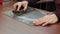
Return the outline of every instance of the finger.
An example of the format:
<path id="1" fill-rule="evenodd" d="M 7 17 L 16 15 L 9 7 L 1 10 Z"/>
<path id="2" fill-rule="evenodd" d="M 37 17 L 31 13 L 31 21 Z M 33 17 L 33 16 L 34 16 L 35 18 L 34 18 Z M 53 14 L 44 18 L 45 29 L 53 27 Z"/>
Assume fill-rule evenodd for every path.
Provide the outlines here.
<path id="1" fill-rule="evenodd" d="M 50 23 L 45 22 L 45 23 L 41 25 L 44 26 L 45 26 L 49 24 Z"/>
<path id="2" fill-rule="evenodd" d="M 16 2 L 13 6 L 13 10 L 15 10 L 17 5 L 17 4 Z"/>
<path id="3" fill-rule="evenodd" d="M 23 10 L 25 11 L 27 9 L 28 5 L 25 5 Z"/>
<path id="4" fill-rule="evenodd" d="M 38 18 L 39 24 L 39 25 L 43 25 L 41 24 L 45 23 L 45 20 L 41 18 L 39 20 Z"/>
<path id="5" fill-rule="evenodd" d="M 21 3 L 20 5 L 18 5 L 17 11 L 19 11 L 21 7 Z"/>
<path id="6" fill-rule="evenodd" d="M 33 21 L 33 25 L 34 24 L 38 25 L 39 21 L 38 20 L 34 20 L 36 21 Z"/>
<path id="7" fill-rule="evenodd" d="M 37 20 L 33 22 L 35 25 L 41 25 L 46 22 L 43 21 Z"/>
<path id="8" fill-rule="evenodd" d="M 27 8 L 28 6 L 28 3 L 24 4 L 23 3 L 24 10 L 23 8 L 24 12 Z"/>
<path id="9" fill-rule="evenodd" d="M 38 22 L 42 20 L 42 18 L 38 19 L 32 22 L 34 23 Z"/>

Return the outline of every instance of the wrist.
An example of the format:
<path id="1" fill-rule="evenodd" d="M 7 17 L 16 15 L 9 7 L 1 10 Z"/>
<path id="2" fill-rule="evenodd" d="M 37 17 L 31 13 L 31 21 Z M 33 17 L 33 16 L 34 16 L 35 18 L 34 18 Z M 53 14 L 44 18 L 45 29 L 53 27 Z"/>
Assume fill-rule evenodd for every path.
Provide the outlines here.
<path id="1" fill-rule="evenodd" d="M 58 17 L 54 14 L 50 15 L 58 21 Z"/>

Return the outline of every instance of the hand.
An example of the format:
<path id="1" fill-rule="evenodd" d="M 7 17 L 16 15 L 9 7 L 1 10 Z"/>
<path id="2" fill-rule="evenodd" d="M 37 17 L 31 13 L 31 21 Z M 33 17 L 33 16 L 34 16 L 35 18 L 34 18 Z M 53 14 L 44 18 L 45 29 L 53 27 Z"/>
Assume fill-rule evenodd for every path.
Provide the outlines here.
<path id="1" fill-rule="evenodd" d="M 13 9 L 16 10 L 16 6 L 18 6 L 17 10 L 18 12 L 21 7 L 22 6 L 25 8 L 23 10 L 25 11 L 26 10 L 28 5 L 28 1 L 24 1 L 22 2 L 18 2 L 13 5 Z"/>
<path id="2" fill-rule="evenodd" d="M 41 18 L 36 20 L 37 21 L 32 22 L 36 25 L 40 25 L 45 26 L 49 24 L 55 24 L 58 20 L 58 19 L 55 14 L 51 15 L 47 15 Z"/>

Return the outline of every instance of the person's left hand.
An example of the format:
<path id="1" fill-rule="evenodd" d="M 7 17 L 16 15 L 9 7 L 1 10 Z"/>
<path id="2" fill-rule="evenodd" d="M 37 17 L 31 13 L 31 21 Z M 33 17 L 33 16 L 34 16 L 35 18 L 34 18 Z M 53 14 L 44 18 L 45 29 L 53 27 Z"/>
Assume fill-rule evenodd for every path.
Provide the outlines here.
<path id="1" fill-rule="evenodd" d="M 49 24 L 55 24 L 58 20 L 57 16 L 54 14 L 50 15 L 47 15 L 41 18 L 40 18 L 33 22 L 35 25 L 40 25 L 45 26 Z"/>

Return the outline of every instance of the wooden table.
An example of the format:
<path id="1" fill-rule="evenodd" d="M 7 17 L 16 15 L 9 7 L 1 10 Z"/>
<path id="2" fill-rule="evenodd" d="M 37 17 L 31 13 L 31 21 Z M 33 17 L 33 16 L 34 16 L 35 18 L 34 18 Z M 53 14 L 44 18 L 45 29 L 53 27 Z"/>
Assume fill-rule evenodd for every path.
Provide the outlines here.
<path id="1" fill-rule="evenodd" d="M 1 12 L 2 12 L 7 9 L 8 12 L 9 8 L 5 6 L 0 6 L 0 34 L 60 34 L 60 24 L 59 23 L 52 25 L 44 27 L 40 26 L 29 26 L 25 24 L 19 22 L 7 16 L 2 14 Z"/>

